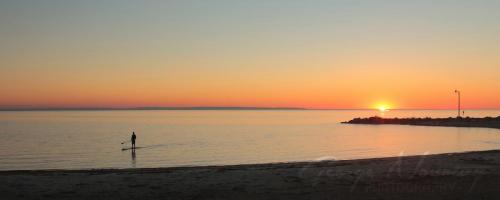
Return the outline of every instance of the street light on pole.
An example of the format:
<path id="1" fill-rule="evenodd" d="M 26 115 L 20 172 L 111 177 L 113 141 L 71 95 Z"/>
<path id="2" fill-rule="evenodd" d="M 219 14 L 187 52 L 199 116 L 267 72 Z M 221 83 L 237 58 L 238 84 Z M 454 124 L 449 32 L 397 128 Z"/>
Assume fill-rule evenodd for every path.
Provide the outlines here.
<path id="1" fill-rule="evenodd" d="M 458 114 L 457 117 L 460 118 L 461 117 L 460 112 L 461 107 L 460 103 L 461 105 L 460 98 L 460 91 L 456 90 L 453 92 L 457 93 L 458 97 L 458 105 L 457 110 Z"/>

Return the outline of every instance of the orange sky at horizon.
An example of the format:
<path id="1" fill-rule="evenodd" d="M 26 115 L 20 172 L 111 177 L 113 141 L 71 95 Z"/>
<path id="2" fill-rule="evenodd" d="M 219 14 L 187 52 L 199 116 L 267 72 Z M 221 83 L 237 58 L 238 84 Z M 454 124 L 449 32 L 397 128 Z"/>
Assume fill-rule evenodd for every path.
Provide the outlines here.
<path id="1" fill-rule="evenodd" d="M 467 109 L 479 109 L 500 108 L 500 29 L 500 14 L 496 10 L 500 4 L 493 2 L 481 4 L 467 1 L 445 2 L 423 1 L 386 1 L 355 3 L 347 1 L 320 1 L 313 3 L 279 0 L 275 2 L 261 1 L 239 2 L 196 2 L 172 1 L 141 4 L 137 2 L 115 3 L 110 2 L 90 3 L 84 1 L 49 3 L 0 2 L 0 108 L 91 107 L 109 107 L 113 108 L 155 106 L 175 107 L 204 106 L 289 107 L 336 109 L 376 108 L 382 104 L 394 109 L 455 109 L 457 101 L 455 89 L 462 91 L 462 108 Z"/>

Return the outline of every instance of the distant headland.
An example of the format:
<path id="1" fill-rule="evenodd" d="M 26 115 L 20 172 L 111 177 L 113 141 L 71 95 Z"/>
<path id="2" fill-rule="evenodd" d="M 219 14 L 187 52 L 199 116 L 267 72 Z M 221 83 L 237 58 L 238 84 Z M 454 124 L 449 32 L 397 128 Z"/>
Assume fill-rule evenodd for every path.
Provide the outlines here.
<path id="1" fill-rule="evenodd" d="M 140 107 L 120 108 L 98 107 L 83 107 L 85 108 L 77 107 L 35 107 L 37 108 L 29 107 L 0 107 L 0 111 L 97 111 L 104 110 L 102 111 L 111 110 L 169 110 L 309 110 L 305 108 L 293 107 L 206 107 L 196 106 L 194 107 Z"/>
<path id="2" fill-rule="evenodd" d="M 496 128 L 500 128 L 500 116 L 496 117 L 473 118 L 467 117 L 459 117 L 451 118 L 453 117 L 445 118 L 385 118 L 374 116 L 376 117 L 362 118 L 355 118 L 349 121 L 343 122 L 341 123 L 350 124 L 369 124 L 378 125 L 385 124 L 408 125 L 431 126 L 463 127 L 475 127 Z"/>

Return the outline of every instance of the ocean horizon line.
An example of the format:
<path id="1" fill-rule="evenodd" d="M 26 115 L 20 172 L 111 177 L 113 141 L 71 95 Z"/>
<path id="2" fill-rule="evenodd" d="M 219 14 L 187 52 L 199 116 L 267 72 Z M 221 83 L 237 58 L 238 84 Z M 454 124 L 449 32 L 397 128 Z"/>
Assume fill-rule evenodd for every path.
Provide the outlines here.
<path id="1" fill-rule="evenodd" d="M 243 110 L 284 110 L 309 111 L 332 110 L 378 110 L 374 108 L 314 108 L 292 107 L 258 107 L 248 106 L 250 107 L 242 106 L 211 106 L 169 107 L 163 107 L 153 106 L 151 107 L 125 107 L 121 108 L 105 107 L 37 107 L 31 108 L 9 107 L 0 107 L 0 111 L 132 111 L 163 110 L 176 110 L 181 111 L 198 110 L 202 111 L 221 110 L 229 111 L 234 110 L 234 111 Z M 392 109 L 388 109 L 388 111 L 393 110 L 457 110 L 454 108 L 396 108 Z M 500 108 L 473 108 L 469 109 L 465 108 L 461 108 L 464 110 L 500 110 Z"/>

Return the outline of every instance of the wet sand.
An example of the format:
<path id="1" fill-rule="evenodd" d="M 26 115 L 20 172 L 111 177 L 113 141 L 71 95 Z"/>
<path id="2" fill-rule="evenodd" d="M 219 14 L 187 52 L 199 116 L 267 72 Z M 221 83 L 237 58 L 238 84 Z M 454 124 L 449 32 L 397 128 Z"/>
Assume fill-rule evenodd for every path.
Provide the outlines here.
<path id="1" fill-rule="evenodd" d="M 500 199 L 500 150 L 490 151 L 433 155 L 369 159 L 342 161 L 330 161 L 224 166 L 133 169 L 61 170 L 7 171 L 0 172 L 0 192 L 3 199 L 204 199 L 425 199 Z"/>

